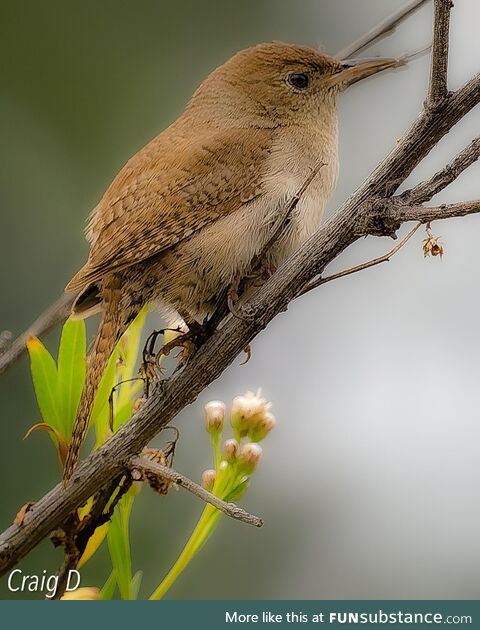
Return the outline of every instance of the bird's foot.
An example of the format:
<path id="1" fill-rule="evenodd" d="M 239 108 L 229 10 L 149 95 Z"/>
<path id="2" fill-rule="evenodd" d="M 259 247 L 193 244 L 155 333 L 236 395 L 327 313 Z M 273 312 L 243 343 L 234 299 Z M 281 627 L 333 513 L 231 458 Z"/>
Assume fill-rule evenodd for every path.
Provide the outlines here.
<path id="1" fill-rule="evenodd" d="M 157 359 L 158 354 L 155 349 L 156 343 L 159 337 L 164 335 L 166 331 L 171 331 L 175 333 L 181 333 L 182 329 L 178 327 L 176 328 L 167 328 L 153 331 L 148 337 L 145 343 L 142 353 L 142 360 L 139 372 L 139 378 L 143 379 L 145 383 L 144 394 L 144 398 L 148 397 L 151 383 L 158 380 L 158 377 L 164 372 L 164 368 L 162 367 Z"/>
<path id="2" fill-rule="evenodd" d="M 188 330 L 181 332 L 167 343 L 163 345 L 156 355 L 155 361 L 158 366 L 163 356 L 168 356 L 174 348 L 181 348 L 180 353 L 175 357 L 180 360 L 182 366 L 205 341 L 207 334 L 207 330 L 206 326 L 195 321 L 187 321 Z"/>
<path id="3" fill-rule="evenodd" d="M 260 286 L 274 274 L 277 268 L 271 260 L 270 258 L 263 258 L 247 277 L 248 278 L 253 280 L 253 286 Z"/>

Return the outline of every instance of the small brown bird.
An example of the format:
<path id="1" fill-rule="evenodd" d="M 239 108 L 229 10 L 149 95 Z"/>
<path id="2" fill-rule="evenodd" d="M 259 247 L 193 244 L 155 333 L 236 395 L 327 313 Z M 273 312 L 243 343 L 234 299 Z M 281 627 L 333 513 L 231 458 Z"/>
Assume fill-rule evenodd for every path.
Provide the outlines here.
<path id="1" fill-rule="evenodd" d="M 294 210 L 287 227 L 269 250 L 269 265 L 278 266 L 316 230 L 337 178 L 337 97 L 342 88 L 376 72 L 403 63 L 397 59 L 367 59 L 342 62 L 308 47 L 279 43 L 266 43 L 241 51 L 211 73 L 193 95 L 182 115 L 127 162 L 110 186 L 90 217 L 86 232 L 90 247 L 88 260 L 65 289 L 79 291 L 71 315 L 82 318 L 101 310 L 103 315 L 89 360 L 86 383 L 81 399 L 64 472 L 65 481 L 72 475 L 87 428 L 95 393 L 111 353 L 127 327 L 144 305 L 154 303 L 170 316 L 200 322 L 214 310 L 220 295 L 238 278 L 248 274 L 252 260 L 259 255 L 268 242 L 277 214 L 300 188 L 318 162 L 324 164 Z"/>

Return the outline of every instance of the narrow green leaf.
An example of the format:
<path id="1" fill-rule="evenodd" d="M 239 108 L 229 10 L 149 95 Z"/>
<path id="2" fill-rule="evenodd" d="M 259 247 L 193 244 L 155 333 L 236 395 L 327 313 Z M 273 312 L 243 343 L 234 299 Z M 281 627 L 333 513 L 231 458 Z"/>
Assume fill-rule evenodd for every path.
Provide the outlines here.
<path id="1" fill-rule="evenodd" d="M 130 418 L 132 414 L 133 400 L 127 400 L 124 405 L 120 408 L 118 408 L 118 404 L 115 400 L 114 407 L 114 431 L 115 431 Z"/>
<path id="2" fill-rule="evenodd" d="M 56 398 L 57 388 L 57 367 L 53 358 L 38 338 L 32 336 L 27 342 L 27 348 L 29 353 L 32 378 L 38 405 L 40 409 L 44 422 L 50 425 L 63 434 L 63 429 L 59 421 Z"/>
<path id="3" fill-rule="evenodd" d="M 237 500 L 241 497 L 248 487 L 250 482 L 250 478 L 248 477 L 240 481 L 235 487 L 231 489 L 227 495 L 223 497 L 223 500 L 227 502 L 233 502 Z"/>
<path id="4" fill-rule="evenodd" d="M 102 600 L 112 600 L 115 592 L 116 584 L 116 578 L 115 573 L 113 570 L 110 575 L 106 581 L 101 591 L 101 596 Z"/>
<path id="5" fill-rule="evenodd" d="M 58 360 L 57 397 L 57 405 L 60 423 L 66 436 L 70 437 L 76 417 L 77 410 L 85 380 L 86 368 L 86 342 L 85 325 L 83 320 L 77 321 L 68 319 L 63 327 L 59 349 Z"/>
<path id="6" fill-rule="evenodd" d="M 143 572 L 141 571 L 137 571 L 131 581 L 130 592 L 131 590 L 131 598 L 135 601 L 138 597 L 138 593 L 140 588 L 141 582 L 143 576 Z"/>
<path id="7" fill-rule="evenodd" d="M 104 372 L 96 394 L 91 415 L 90 423 L 96 427 L 97 444 L 102 444 L 107 434 L 108 426 L 108 400 L 115 381 L 116 364 L 119 353 L 115 350 L 112 355 Z"/>
<path id="8" fill-rule="evenodd" d="M 113 388 L 116 387 L 113 399 L 114 431 L 131 417 L 134 396 L 143 388 L 143 381 L 134 377 L 142 331 L 147 311 L 143 309 L 129 327 L 114 351 L 102 378 L 95 400 L 90 422 L 96 426 L 96 442 L 97 446 L 101 445 L 110 433 L 108 428 L 110 413 L 108 402 Z"/>
<path id="9" fill-rule="evenodd" d="M 47 431 L 52 439 L 53 442 L 57 449 L 57 450 L 62 468 L 63 468 L 65 463 L 68 451 L 68 444 L 63 435 L 56 429 L 52 426 L 46 423 L 37 423 L 32 426 L 28 430 L 24 437 L 24 439 L 28 438 L 34 431 L 41 430 Z"/>
<path id="10" fill-rule="evenodd" d="M 132 383 L 131 379 L 135 377 L 135 369 L 137 362 L 142 332 L 147 312 L 145 307 L 130 325 L 119 344 L 119 351 L 122 358 L 122 364 L 117 371 L 118 381 L 125 381 L 125 383 L 119 387 L 118 405 L 122 408 L 126 402 L 132 398 Z M 138 388 L 142 386 L 142 382 L 140 379 L 135 382 Z"/>
<path id="11" fill-rule="evenodd" d="M 113 568 L 122 600 L 128 600 L 132 599 L 131 585 L 132 584 L 131 563 L 129 536 L 129 518 L 134 498 L 133 494 L 129 492 L 121 501 L 114 513 L 107 535 L 108 546 Z"/>

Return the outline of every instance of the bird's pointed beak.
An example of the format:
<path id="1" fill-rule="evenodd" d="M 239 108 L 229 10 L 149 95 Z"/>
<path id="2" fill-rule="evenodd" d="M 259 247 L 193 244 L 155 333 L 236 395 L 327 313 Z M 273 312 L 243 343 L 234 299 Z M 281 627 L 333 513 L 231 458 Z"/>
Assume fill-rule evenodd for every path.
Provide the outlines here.
<path id="1" fill-rule="evenodd" d="M 342 60 L 339 71 L 327 78 L 327 87 L 331 87 L 337 85 L 343 89 L 365 78 L 387 69 L 402 66 L 407 62 L 404 58 L 368 58 L 350 59 Z"/>

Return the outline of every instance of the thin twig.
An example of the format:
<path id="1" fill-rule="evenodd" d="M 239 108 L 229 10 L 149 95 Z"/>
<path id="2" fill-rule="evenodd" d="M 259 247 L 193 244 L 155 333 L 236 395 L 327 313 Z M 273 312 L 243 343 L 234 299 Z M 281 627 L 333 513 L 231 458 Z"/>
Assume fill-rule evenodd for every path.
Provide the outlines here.
<path id="1" fill-rule="evenodd" d="M 257 527 L 261 527 L 264 521 L 259 517 L 251 514 L 247 512 L 233 503 L 227 503 L 206 490 L 201 486 L 167 466 L 152 461 L 141 456 L 136 456 L 131 459 L 130 464 L 132 469 L 152 473 L 163 479 L 170 481 L 185 489 L 204 501 L 210 504 L 232 518 Z"/>
<path id="2" fill-rule="evenodd" d="M 26 343 L 31 335 L 39 336 L 48 332 L 58 324 L 63 322 L 68 318 L 76 294 L 68 293 L 70 294 L 64 294 L 38 317 L 26 331 L 10 344 L 0 354 L 0 376 L 23 355 L 26 349 Z"/>
<path id="3" fill-rule="evenodd" d="M 336 56 L 339 59 L 346 59 L 356 54 L 394 31 L 398 25 L 411 15 L 430 0 L 412 0 L 393 13 L 347 47 L 337 53 Z"/>
<path id="4" fill-rule="evenodd" d="M 458 178 L 460 174 L 480 158 L 480 137 L 475 139 L 464 149 L 448 164 L 440 170 L 430 179 L 399 195 L 397 199 L 407 201 L 416 205 L 430 200 L 433 196 L 437 194 Z"/>
<path id="5" fill-rule="evenodd" d="M 448 218 L 462 217 L 468 215 L 480 213 L 480 200 L 474 200 L 448 204 L 444 204 L 433 207 L 427 207 L 420 205 L 408 205 L 398 208 L 398 214 L 402 221 L 419 221 L 423 224 Z"/>
<path id="6" fill-rule="evenodd" d="M 5 330 L 0 333 L 0 357 L 2 353 L 6 352 L 8 348 L 10 348 L 13 341 L 13 335 L 11 331 Z"/>
<path id="7" fill-rule="evenodd" d="M 450 0 L 434 0 L 434 19 L 433 34 L 432 57 L 430 69 L 430 80 L 427 98 L 427 106 L 434 106 L 448 95 L 448 61 L 450 13 L 454 3 Z"/>
<path id="8" fill-rule="evenodd" d="M 307 284 L 305 288 L 299 293 L 297 297 L 304 295 L 310 291 L 326 283 L 355 273 L 389 261 L 410 239 L 417 231 L 422 224 L 419 221 L 406 235 L 397 245 L 384 255 L 336 273 L 323 277 L 321 277 Z"/>
<path id="9" fill-rule="evenodd" d="M 58 573 L 58 578 L 53 599 L 59 599 L 64 595 L 68 581 L 70 569 L 75 569 L 84 552 L 89 540 L 97 528 L 103 525 L 111 519 L 114 510 L 119 500 L 131 486 L 132 482 L 129 476 L 122 485 L 117 479 L 100 489 L 94 499 L 90 512 L 79 522 L 77 511 L 73 513 L 62 527 L 62 535 L 64 551 L 64 558 Z M 104 511 L 108 504 L 108 511 Z"/>
<path id="10" fill-rule="evenodd" d="M 122 475 L 122 477 L 115 479 L 109 484 L 103 487 L 94 498 L 93 504 L 91 510 L 81 521 L 76 536 L 76 543 L 81 555 L 84 551 L 90 538 L 98 527 L 100 527 L 109 521 L 112 517 L 116 506 L 132 485 L 132 481 L 128 476 Z"/>

